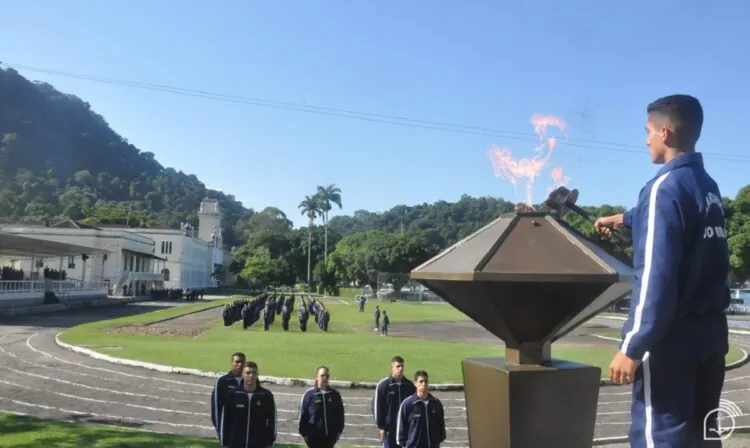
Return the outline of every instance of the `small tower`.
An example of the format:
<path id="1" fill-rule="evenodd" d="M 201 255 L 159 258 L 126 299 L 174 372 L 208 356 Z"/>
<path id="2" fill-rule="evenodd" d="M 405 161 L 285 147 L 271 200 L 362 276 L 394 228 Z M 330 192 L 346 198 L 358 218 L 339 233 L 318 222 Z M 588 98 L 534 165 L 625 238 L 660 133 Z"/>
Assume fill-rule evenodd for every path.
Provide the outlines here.
<path id="1" fill-rule="evenodd" d="M 198 215 L 199 220 L 198 227 L 198 237 L 202 240 L 208 242 L 212 242 L 214 238 L 212 235 L 217 228 L 221 229 L 221 215 L 218 200 L 205 198 L 201 203 Z"/>

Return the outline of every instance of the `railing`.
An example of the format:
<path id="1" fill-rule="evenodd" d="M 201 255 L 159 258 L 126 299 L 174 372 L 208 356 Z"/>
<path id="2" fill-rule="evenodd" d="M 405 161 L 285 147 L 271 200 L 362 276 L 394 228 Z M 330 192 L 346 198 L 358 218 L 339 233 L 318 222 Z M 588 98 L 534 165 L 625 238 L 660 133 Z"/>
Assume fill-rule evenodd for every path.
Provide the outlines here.
<path id="1" fill-rule="evenodd" d="M 25 280 L 21 281 L 11 280 L 0 280 L 0 294 L 4 293 L 31 292 L 37 292 L 35 291 L 44 292 L 45 290 L 45 282 L 41 281 Z"/>
<path id="2" fill-rule="evenodd" d="M 50 290 L 56 293 L 61 292 L 100 291 L 107 291 L 109 285 L 105 282 L 84 282 L 73 280 L 55 280 L 50 282 Z M 36 292 L 43 294 L 47 289 L 47 282 L 43 280 L 26 280 L 22 281 L 8 280 L 0 280 L 0 295 L 4 294 Z"/>
<path id="3" fill-rule="evenodd" d="M 64 280 L 62 281 L 52 281 L 52 291 L 57 293 L 58 292 L 88 291 L 97 291 L 101 290 L 106 291 L 108 290 L 108 282 L 90 282 L 70 281 Z"/>

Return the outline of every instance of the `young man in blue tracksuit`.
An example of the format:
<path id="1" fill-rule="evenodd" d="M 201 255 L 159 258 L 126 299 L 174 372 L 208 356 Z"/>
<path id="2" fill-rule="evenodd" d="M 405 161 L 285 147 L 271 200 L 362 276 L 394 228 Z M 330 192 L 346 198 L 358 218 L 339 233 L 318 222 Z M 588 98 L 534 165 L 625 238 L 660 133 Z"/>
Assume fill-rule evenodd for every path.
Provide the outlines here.
<path id="1" fill-rule="evenodd" d="M 413 383 L 404 376 L 404 359 L 399 356 L 394 356 L 391 360 L 391 374 L 379 382 L 374 393 L 372 403 L 372 411 L 374 419 L 379 431 L 380 439 L 384 448 L 397 448 L 396 429 L 398 411 L 401 404 L 406 398 L 416 393 L 416 389 Z"/>
<path id="2" fill-rule="evenodd" d="M 258 366 L 255 362 L 249 361 L 242 370 L 242 387 L 232 392 L 228 393 L 225 399 L 225 413 L 223 419 L 226 428 L 227 437 L 224 442 L 229 448 L 269 448 L 275 443 L 277 435 L 277 410 L 273 393 L 261 386 L 258 377 Z"/>
<path id="3" fill-rule="evenodd" d="M 231 355 L 231 369 L 227 374 L 217 377 L 211 397 L 211 420 L 219 438 L 220 444 L 223 447 L 228 446 L 228 430 L 229 426 L 224 418 L 225 410 L 225 400 L 228 394 L 233 393 L 242 388 L 242 374 L 246 359 L 245 353 L 237 352 Z"/>
<path id="4" fill-rule="evenodd" d="M 703 110 L 697 99 L 684 95 L 675 95 L 657 100 L 648 106 L 647 141 L 653 162 L 664 165 L 642 190 L 636 207 L 622 215 L 600 218 L 595 224 L 597 231 L 609 235 L 612 228 L 624 227 L 632 229 L 635 273 L 630 314 L 623 328 L 621 345 L 610 366 L 610 378 L 617 384 L 633 384 L 632 422 L 629 438 L 633 448 L 686 447 L 721 447 L 721 440 L 717 440 L 715 419 L 724 379 L 725 355 L 728 351 L 728 326 L 724 311 L 731 301 L 728 287 L 729 255 L 724 215 L 718 186 L 705 170 L 701 154 L 694 151 L 703 124 Z"/>
<path id="5" fill-rule="evenodd" d="M 429 393 L 429 378 L 426 371 L 416 371 L 415 376 L 416 393 L 405 399 L 399 409 L 397 416 L 397 438 L 398 446 L 402 448 L 439 448 L 441 443 L 446 440 L 444 409 L 440 400 Z"/>
<path id="6" fill-rule="evenodd" d="M 329 386 L 329 368 L 322 366 L 316 370 L 315 387 L 310 388 L 304 393 L 300 403 L 299 416 L 299 433 L 303 438 L 308 448 L 333 448 L 341 437 L 345 426 L 345 412 L 342 397 L 337 390 Z"/>

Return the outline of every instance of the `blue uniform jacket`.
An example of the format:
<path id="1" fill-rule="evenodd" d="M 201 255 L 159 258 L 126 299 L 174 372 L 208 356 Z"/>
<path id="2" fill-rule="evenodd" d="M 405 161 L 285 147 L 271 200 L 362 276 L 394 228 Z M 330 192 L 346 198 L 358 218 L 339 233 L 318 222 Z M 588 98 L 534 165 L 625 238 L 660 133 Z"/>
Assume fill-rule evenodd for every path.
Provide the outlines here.
<path id="1" fill-rule="evenodd" d="M 384 430 L 395 430 L 396 426 L 398 412 L 401 404 L 406 398 L 416 393 L 415 385 L 406 378 L 402 378 L 400 382 L 396 382 L 392 376 L 388 376 L 379 382 L 373 395 L 372 406 L 373 417 L 378 428 Z"/>
<path id="2" fill-rule="evenodd" d="M 305 392 L 301 400 L 299 414 L 299 434 L 305 437 L 338 437 L 344 431 L 345 423 L 345 412 L 342 398 L 339 392 L 332 388 L 322 390 L 316 387 L 312 387 Z"/>
<path id="3" fill-rule="evenodd" d="M 423 401 L 415 394 L 405 399 L 399 409 L 397 420 L 397 444 L 403 448 L 438 448 L 446 438 L 444 410 L 441 401 L 430 394 Z"/>
<path id="4" fill-rule="evenodd" d="M 731 300 L 728 286 L 729 256 L 726 227 L 720 192 L 717 185 L 704 169 L 701 153 L 688 153 L 679 156 L 663 166 L 652 180 L 648 182 L 639 195 L 638 205 L 624 214 L 624 226 L 633 230 L 633 262 L 635 273 L 630 313 L 622 333 L 621 351 L 629 357 L 640 361 L 648 351 L 666 350 L 677 356 L 707 358 L 716 354 L 725 354 L 728 350 L 728 331 L 725 310 Z"/>

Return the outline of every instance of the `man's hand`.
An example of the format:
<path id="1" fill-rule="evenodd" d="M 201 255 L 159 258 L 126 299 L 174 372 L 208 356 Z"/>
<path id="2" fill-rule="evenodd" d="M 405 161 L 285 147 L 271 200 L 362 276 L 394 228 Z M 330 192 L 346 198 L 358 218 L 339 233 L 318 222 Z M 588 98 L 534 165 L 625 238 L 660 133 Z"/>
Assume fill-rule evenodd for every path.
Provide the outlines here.
<path id="1" fill-rule="evenodd" d="M 380 441 L 384 441 L 385 439 L 385 431 L 383 429 L 379 429 Z"/>
<path id="2" fill-rule="evenodd" d="M 618 385 L 627 384 L 631 384 L 633 380 L 635 372 L 640 363 L 640 361 L 632 359 L 623 353 L 618 351 L 611 362 L 609 369 L 609 377 L 613 383 Z"/>
<path id="3" fill-rule="evenodd" d="M 624 227 L 623 220 L 624 217 L 623 214 L 611 215 L 613 216 L 602 217 L 597 219 L 594 224 L 595 230 L 599 233 L 609 237 L 612 235 L 612 229 L 618 229 Z"/>

